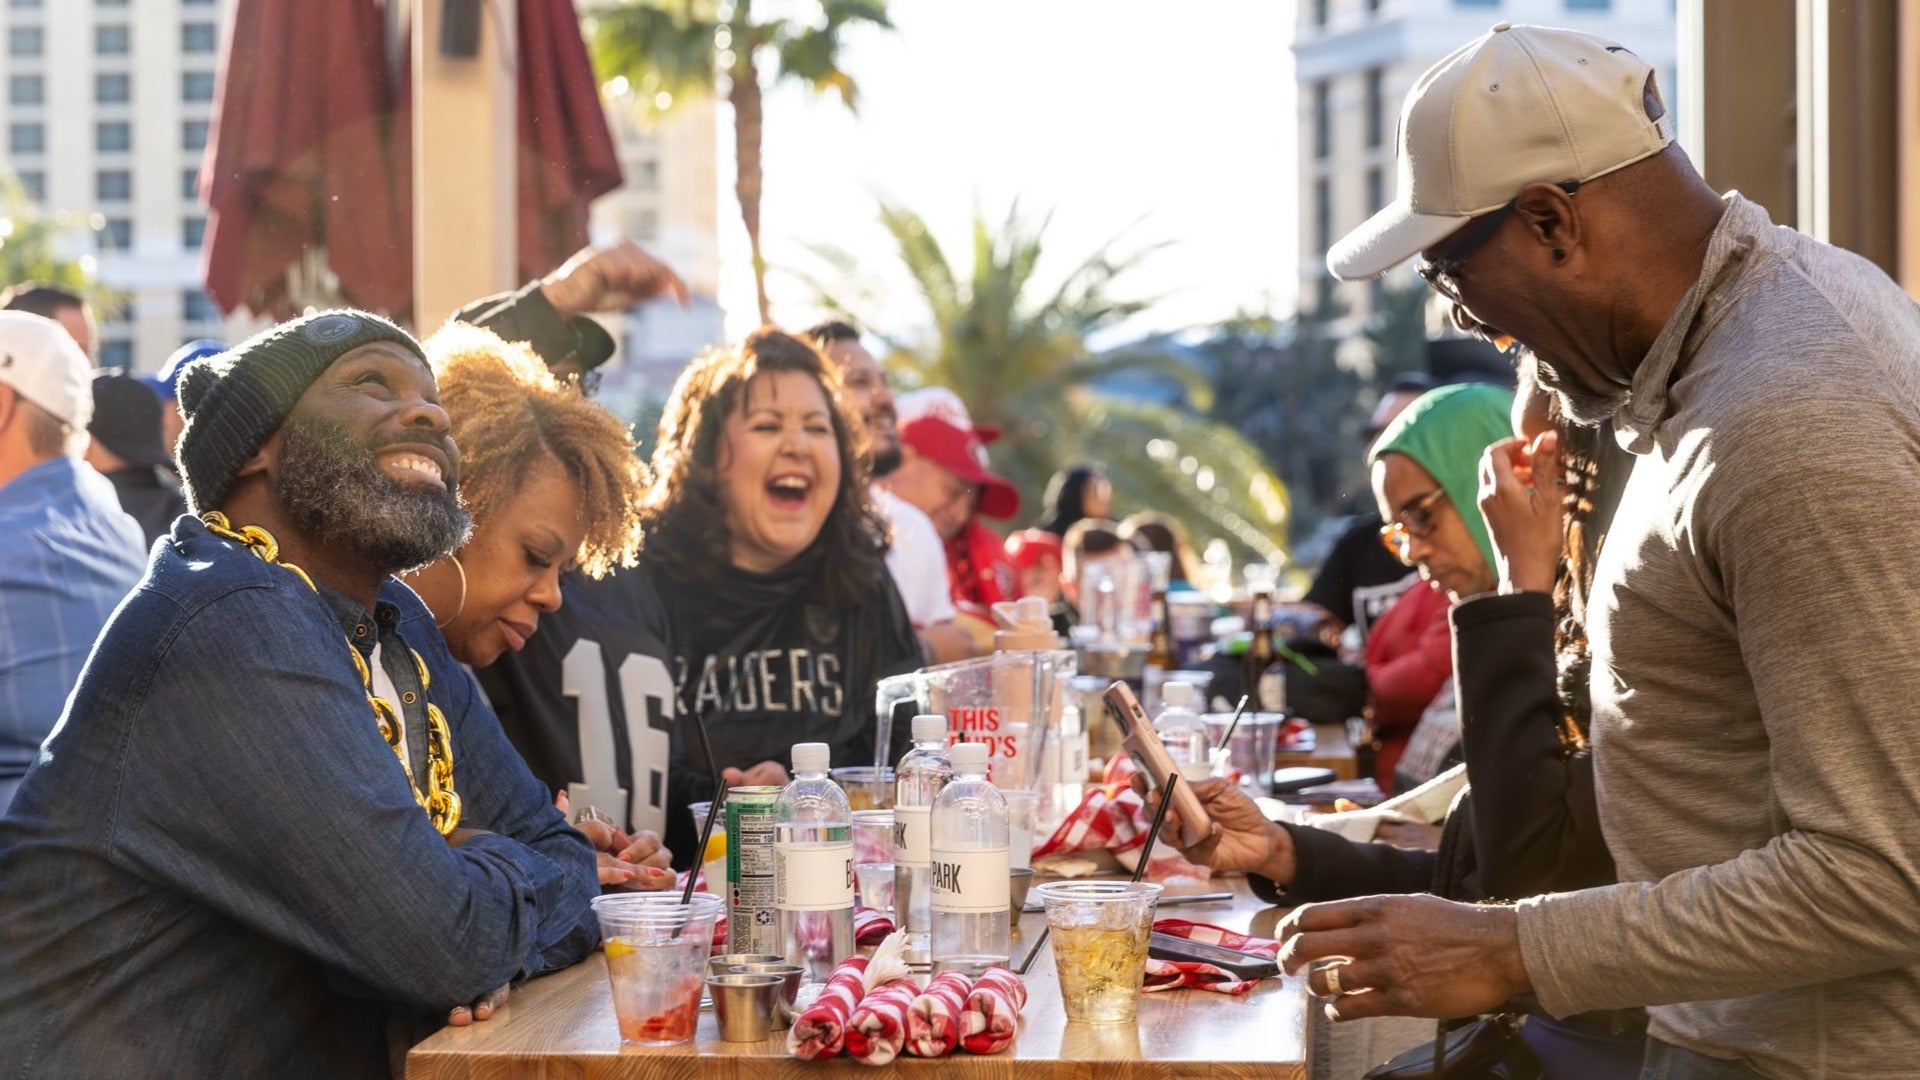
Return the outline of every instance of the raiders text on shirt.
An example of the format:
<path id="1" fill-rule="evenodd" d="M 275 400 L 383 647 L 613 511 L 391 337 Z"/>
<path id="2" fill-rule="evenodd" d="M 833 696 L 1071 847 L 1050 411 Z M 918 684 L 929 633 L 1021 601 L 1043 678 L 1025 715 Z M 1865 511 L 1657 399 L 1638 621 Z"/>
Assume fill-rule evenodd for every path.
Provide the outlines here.
<path id="1" fill-rule="evenodd" d="M 796 648 L 766 649 L 728 656 L 711 655 L 706 658 L 695 685 L 689 686 L 689 666 L 684 656 L 676 657 L 676 681 L 680 699 L 695 713 L 731 712 L 804 712 L 841 717 L 845 700 L 841 657 L 835 653 Z"/>

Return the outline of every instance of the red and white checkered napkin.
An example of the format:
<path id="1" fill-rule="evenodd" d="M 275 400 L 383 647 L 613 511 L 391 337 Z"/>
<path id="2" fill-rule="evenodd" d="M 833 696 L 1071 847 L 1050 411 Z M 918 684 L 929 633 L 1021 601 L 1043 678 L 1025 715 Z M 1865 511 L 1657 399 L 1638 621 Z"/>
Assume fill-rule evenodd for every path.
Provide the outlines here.
<path id="1" fill-rule="evenodd" d="M 1243 980 L 1214 965 L 1200 962 L 1174 962 L 1149 957 L 1142 991 L 1149 992 L 1187 988 L 1200 989 L 1237 996 L 1250 990 L 1261 980 Z M 1276 940 L 1247 936 L 1218 926 L 1178 919 L 1162 919 L 1155 922 L 1152 928 L 1157 932 L 1268 958 L 1277 958 L 1280 946 Z"/>
<path id="2" fill-rule="evenodd" d="M 1109 761 L 1102 783 L 1089 787 L 1081 802 L 1033 853 L 1035 859 L 1050 855 L 1102 850 L 1112 851 L 1122 864 L 1131 867 L 1138 859 L 1132 854 L 1143 846 L 1153 818 L 1144 801 L 1130 786 L 1130 779 L 1138 770 L 1129 756 L 1120 752 Z M 1164 842 L 1155 843 L 1146 879 L 1159 882 L 1178 877 L 1206 880 L 1211 871 L 1186 861 L 1171 844 Z"/>

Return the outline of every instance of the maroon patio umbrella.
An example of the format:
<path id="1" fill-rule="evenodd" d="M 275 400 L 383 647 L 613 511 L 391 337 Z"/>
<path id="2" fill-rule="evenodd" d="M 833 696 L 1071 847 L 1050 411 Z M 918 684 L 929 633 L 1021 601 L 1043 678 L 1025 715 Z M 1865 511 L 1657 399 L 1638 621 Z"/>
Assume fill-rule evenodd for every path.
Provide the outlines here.
<path id="1" fill-rule="evenodd" d="M 220 71 L 212 129 L 199 187 L 210 208 L 202 261 L 207 292 L 224 313 L 242 307 L 281 319 L 295 313 L 286 274 L 309 246 L 321 246 L 348 302 L 399 316 L 411 306 L 410 247 L 390 153 L 393 91 L 383 53 L 385 20 L 375 0 L 239 0 Z"/>

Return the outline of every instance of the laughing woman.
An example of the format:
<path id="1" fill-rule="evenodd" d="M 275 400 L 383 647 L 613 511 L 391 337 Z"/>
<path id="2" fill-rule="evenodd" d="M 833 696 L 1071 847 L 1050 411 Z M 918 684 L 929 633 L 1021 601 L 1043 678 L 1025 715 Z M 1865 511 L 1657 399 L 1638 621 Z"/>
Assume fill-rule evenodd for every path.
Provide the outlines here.
<path id="1" fill-rule="evenodd" d="M 678 808 L 713 791 L 692 718 L 706 717 L 715 761 L 732 784 L 783 784 L 790 745 L 811 740 L 830 744 L 835 765 L 874 763 L 874 683 L 918 666 L 921 650 L 885 562 L 885 528 L 867 498 L 869 471 L 861 430 L 840 404 L 836 376 L 812 347 L 779 331 L 764 328 L 737 346 L 699 359 L 681 376 L 663 413 L 642 520 L 648 540 L 640 568 L 657 603 L 657 632 L 674 652 L 681 725 L 673 741 L 674 806 L 669 808 L 669 843 L 677 845 L 692 818 Z"/>
<path id="2" fill-rule="evenodd" d="M 470 667 L 484 667 L 509 650 L 518 651 L 537 630 L 541 616 L 560 608 L 559 575 L 570 567 L 594 578 L 637 560 L 641 539 L 637 514 L 645 476 L 627 428 L 619 419 L 555 377 L 531 350 L 475 327 L 452 323 L 424 343 L 459 452 L 459 492 L 474 521 L 468 541 L 453 555 L 424 567 L 405 578 L 431 609 L 453 655 Z M 595 822 L 580 823 L 601 850 L 601 883 L 638 888 L 671 885 L 672 874 L 663 869 L 670 857 L 653 834 L 632 838 Z"/>

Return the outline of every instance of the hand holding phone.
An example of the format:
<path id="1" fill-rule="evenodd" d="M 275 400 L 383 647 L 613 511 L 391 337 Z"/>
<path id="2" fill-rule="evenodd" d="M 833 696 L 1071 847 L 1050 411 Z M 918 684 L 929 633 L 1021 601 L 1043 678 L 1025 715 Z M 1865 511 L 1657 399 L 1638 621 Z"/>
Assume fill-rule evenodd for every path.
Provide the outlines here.
<path id="1" fill-rule="evenodd" d="M 1104 693 L 1106 704 L 1123 733 L 1122 744 L 1142 772 L 1147 775 L 1156 790 L 1166 792 L 1168 776 L 1178 775 L 1178 770 L 1134 694 L 1125 682 L 1115 681 Z M 1200 843 L 1210 834 L 1212 822 L 1204 807 L 1189 785 L 1184 783 L 1175 786 L 1171 794 L 1173 811 L 1178 813 L 1180 821 L 1179 847 L 1186 848 Z"/>

